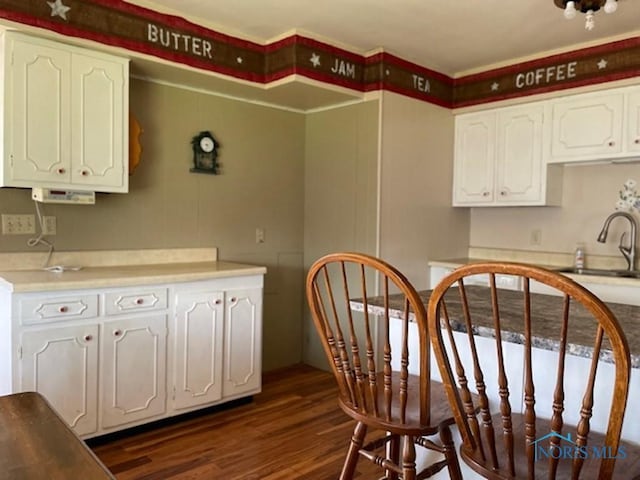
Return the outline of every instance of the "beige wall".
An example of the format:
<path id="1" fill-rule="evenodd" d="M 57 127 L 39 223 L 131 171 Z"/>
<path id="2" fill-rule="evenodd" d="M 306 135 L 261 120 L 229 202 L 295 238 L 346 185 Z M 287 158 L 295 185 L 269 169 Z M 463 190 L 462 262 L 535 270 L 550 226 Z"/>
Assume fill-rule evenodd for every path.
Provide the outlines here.
<path id="1" fill-rule="evenodd" d="M 451 205 L 453 142 L 453 116 L 450 110 L 395 94 L 384 92 L 382 102 L 381 207 L 380 222 L 380 256 L 388 260 L 402 271 L 417 288 L 428 288 L 428 260 L 465 256 L 467 252 L 469 239 L 469 212 L 464 209 L 454 209 Z"/>
<path id="2" fill-rule="evenodd" d="M 306 159 L 305 168 L 304 263 L 307 268 L 317 259 L 327 253 L 339 251 L 354 251 L 377 254 L 377 190 L 378 101 L 371 101 L 314 113 L 307 115 L 305 138 Z M 312 324 L 306 307 L 304 332 L 305 344 L 303 359 L 306 363 L 320 367 L 326 366 L 325 358 Z"/>
<path id="3" fill-rule="evenodd" d="M 558 207 L 496 208 L 475 208 L 471 210 L 471 227 L 470 244 L 475 247 L 483 247 L 554 252 L 573 252 L 577 242 L 584 242 L 586 249 L 586 259 L 588 264 L 590 255 L 609 255 L 619 257 L 621 268 L 627 265 L 617 248 L 621 234 L 628 229 L 628 222 L 620 219 L 612 222 L 606 245 L 595 241 L 607 216 L 615 210 L 615 203 L 625 181 L 630 178 L 640 182 L 640 164 L 629 164 L 578 166 L 564 166 L 562 205 Z M 540 246 L 532 245 L 530 241 L 532 229 L 540 229 L 542 233 Z"/>
<path id="4" fill-rule="evenodd" d="M 264 312 L 264 368 L 269 369 L 297 362 L 301 359 L 301 329 L 300 314 L 303 297 L 302 285 L 304 133 L 305 115 L 138 80 L 131 80 L 130 111 L 138 118 L 144 130 L 141 140 L 143 149 L 142 161 L 130 180 L 130 194 L 98 194 L 95 206 L 44 205 L 44 214 L 57 216 L 57 235 L 53 239 L 57 250 L 91 250 L 214 246 L 219 248 L 219 258 L 266 265 Z M 191 138 L 202 130 L 211 130 L 221 145 L 219 159 L 222 165 L 221 175 L 216 176 L 191 173 Z M 28 189 L 0 189 L 1 213 L 35 213 Z M 0 252 L 29 251 L 26 242 L 28 237 L 0 235 Z M 265 228 L 266 243 L 255 244 L 255 227 Z"/>

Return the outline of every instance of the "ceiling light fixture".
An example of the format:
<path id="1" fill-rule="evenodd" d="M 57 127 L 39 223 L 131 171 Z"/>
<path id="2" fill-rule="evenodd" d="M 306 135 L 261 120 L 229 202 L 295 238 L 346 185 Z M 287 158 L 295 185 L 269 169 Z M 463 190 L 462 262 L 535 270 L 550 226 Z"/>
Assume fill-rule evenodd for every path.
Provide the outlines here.
<path id="1" fill-rule="evenodd" d="M 617 9 L 617 0 L 554 0 L 555 5 L 564 10 L 564 15 L 566 19 L 572 19 L 576 17 L 578 11 L 585 13 L 586 17 L 585 29 L 591 31 L 595 26 L 594 14 L 601 8 L 607 13 L 614 13 Z"/>

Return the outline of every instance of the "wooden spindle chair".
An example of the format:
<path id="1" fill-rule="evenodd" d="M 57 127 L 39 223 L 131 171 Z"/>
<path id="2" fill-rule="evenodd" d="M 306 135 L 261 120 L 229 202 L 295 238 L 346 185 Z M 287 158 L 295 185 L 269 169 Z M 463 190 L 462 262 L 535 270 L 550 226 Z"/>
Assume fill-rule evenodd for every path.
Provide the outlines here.
<path id="1" fill-rule="evenodd" d="M 489 479 L 623 479 L 640 478 L 639 447 L 620 440 L 629 387 L 630 369 L 630 353 L 625 335 L 611 310 L 592 293 L 566 276 L 534 266 L 511 263 L 484 263 L 461 266 L 442 280 L 432 292 L 428 305 L 429 326 L 434 352 L 462 440 L 460 456 L 473 470 Z M 522 279 L 523 291 L 510 291 L 496 288 L 496 275 L 513 275 Z M 471 284 L 471 275 L 488 275 L 490 288 Z M 545 285 L 551 296 L 530 293 L 533 282 Z M 577 350 L 590 351 L 586 358 L 579 359 L 571 354 Z M 594 420 L 599 420 L 601 435 L 594 431 Z M 600 361 L 607 355 L 614 365 Z"/>
<path id="2" fill-rule="evenodd" d="M 338 386 L 338 405 L 357 422 L 339 480 L 353 479 L 359 457 L 364 457 L 385 470 L 385 479 L 412 480 L 426 478 L 447 467 L 450 479 L 462 479 L 460 468 L 449 428 L 453 420 L 442 385 L 430 383 L 430 358 L 425 306 L 414 288 L 400 272 L 384 261 L 367 255 L 355 253 L 337 253 L 323 257 L 313 264 L 307 276 L 306 293 L 313 319 Z M 416 444 L 432 451 L 426 466 L 416 467 Z M 368 298 L 378 295 L 376 314 L 369 312 Z M 359 312 L 351 301 L 359 298 Z M 366 437 L 368 432 L 377 434 L 374 438 Z"/>

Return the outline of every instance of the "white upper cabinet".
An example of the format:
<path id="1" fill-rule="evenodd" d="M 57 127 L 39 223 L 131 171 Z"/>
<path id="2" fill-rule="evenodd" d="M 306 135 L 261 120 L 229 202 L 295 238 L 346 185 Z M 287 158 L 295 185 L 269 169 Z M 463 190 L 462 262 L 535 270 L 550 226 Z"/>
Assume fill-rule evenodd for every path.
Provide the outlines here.
<path id="1" fill-rule="evenodd" d="M 552 114 L 551 161 L 570 161 L 574 159 L 583 160 L 589 158 L 600 158 L 618 155 L 622 150 L 624 99 L 622 93 L 597 93 L 572 96 L 565 99 L 553 101 L 551 105 Z"/>
<path id="2" fill-rule="evenodd" d="M 453 206 L 502 206 L 555 204 L 559 200 L 558 195 L 550 195 L 551 192 L 556 192 L 556 188 L 548 188 L 548 182 L 557 183 L 543 161 L 544 122 L 545 112 L 543 103 L 527 105 L 490 110 L 456 116 L 453 201 Z"/>
<path id="3" fill-rule="evenodd" d="M 640 87 L 627 87 L 577 95 L 549 101 L 552 121 L 551 142 L 548 163 L 564 163 L 609 160 L 632 160 L 638 158 L 640 151 Z"/>
<path id="4" fill-rule="evenodd" d="M 505 204 L 536 204 L 544 202 L 545 188 L 542 175 L 544 167 L 542 156 L 543 125 L 544 113 L 542 106 L 537 105 L 520 108 L 508 109 L 498 112 L 496 160 L 497 165 L 496 176 L 496 201 Z"/>
<path id="5" fill-rule="evenodd" d="M 481 112 L 476 114 L 462 115 L 455 118 L 455 152 L 454 175 L 454 205 L 485 203 L 492 203 L 495 197 L 494 186 L 495 154 L 496 116 L 494 112 Z"/>
<path id="6" fill-rule="evenodd" d="M 628 119 L 627 128 L 627 145 L 630 152 L 637 152 L 640 156 L 640 88 L 629 93 L 627 103 L 627 121 Z"/>
<path id="7" fill-rule="evenodd" d="M 128 186 L 128 60 L 118 57 L 7 31 L 4 35 L 4 148 L 0 186 L 49 188 L 112 192 L 127 192 Z"/>

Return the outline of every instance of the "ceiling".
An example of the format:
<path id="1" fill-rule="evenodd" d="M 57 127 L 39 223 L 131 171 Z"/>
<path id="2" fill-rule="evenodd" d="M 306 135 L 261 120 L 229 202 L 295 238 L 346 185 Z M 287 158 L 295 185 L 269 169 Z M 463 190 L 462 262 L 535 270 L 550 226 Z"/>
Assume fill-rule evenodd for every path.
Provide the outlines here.
<path id="1" fill-rule="evenodd" d="M 364 55 L 377 48 L 453 77 L 509 63 L 516 59 L 534 57 L 542 52 L 564 51 L 575 45 L 602 43 L 604 38 L 640 36 L 640 0 L 619 0 L 618 11 L 612 14 L 596 13 L 596 28 L 590 32 L 584 30 L 584 14 L 568 22 L 551 0 L 214 0 L 127 0 L 132 3 L 179 16 L 221 32 L 260 43 L 266 43 L 289 35 L 295 31 Z"/>

